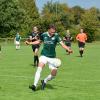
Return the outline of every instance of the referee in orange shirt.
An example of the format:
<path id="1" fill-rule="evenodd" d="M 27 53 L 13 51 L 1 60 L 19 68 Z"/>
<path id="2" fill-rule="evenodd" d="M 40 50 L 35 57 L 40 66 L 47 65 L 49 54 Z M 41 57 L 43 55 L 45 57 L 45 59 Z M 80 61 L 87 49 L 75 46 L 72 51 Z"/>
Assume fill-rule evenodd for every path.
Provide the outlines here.
<path id="1" fill-rule="evenodd" d="M 84 47 L 85 47 L 85 43 L 87 39 L 87 37 L 86 33 L 84 33 L 82 28 L 81 27 L 80 32 L 76 37 L 76 39 L 78 42 L 79 49 L 80 57 L 83 57 Z"/>

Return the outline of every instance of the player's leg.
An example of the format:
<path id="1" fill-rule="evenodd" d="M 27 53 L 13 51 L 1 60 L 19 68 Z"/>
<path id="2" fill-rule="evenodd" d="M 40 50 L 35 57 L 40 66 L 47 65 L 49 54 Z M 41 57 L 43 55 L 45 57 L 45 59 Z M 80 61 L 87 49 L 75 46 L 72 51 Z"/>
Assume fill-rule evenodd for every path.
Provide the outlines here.
<path id="1" fill-rule="evenodd" d="M 51 68 L 51 73 L 43 80 L 41 81 L 42 85 L 41 88 L 43 91 L 45 87 L 47 83 L 47 82 L 55 78 L 55 77 L 57 73 L 57 69 L 59 65 L 55 64 L 58 62 L 56 62 L 57 60 L 55 58 L 54 60 L 50 60 L 48 61 L 49 67 L 50 70 Z M 51 59 L 52 59 L 52 58 L 51 57 Z"/>
<path id="2" fill-rule="evenodd" d="M 43 68 L 45 65 L 43 63 L 39 63 L 39 66 L 38 66 L 35 74 L 34 81 L 33 85 L 32 85 L 28 87 L 34 91 L 36 90 L 37 85 L 40 78 L 41 72 Z"/>
<path id="3" fill-rule="evenodd" d="M 15 43 L 16 49 L 17 51 L 17 40 Z"/>
<path id="4" fill-rule="evenodd" d="M 18 44 L 18 49 L 20 49 L 20 41 Z"/>
<path id="5" fill-rule="evenodd" d="M 39 60 L 38 55 L 39 48 L 36 48 L 34 54 L 35 58 L 35 62 L 38 67 Z"/>
<path id="6" fill-rule="evenodd" d="M 68 44 L 69 43 L 65 42 L 65 45 L 68 46 Z M 65 51 L 68 52 L 68 50 Z"/>
<path id="7" fill-rule="evenodd" d="M 51 80 L 54 79 L 57 73 L 57 69 L 52 69 L 50 74 L 44 79 L 45 84 L 46 83 Z"/>
<path id="8" fill-rule="evenodd" d="M 84 48 L 84 44 L 82 48 L 81 49 L 81 53 L 83 58 Z"/>
<path id="9" fill-rule="evenodd" d="M 81 42 L 80 52 L 80 56 L 83 57 L 84 49 L 85 43 Z"/>
<path id="10" fill-rule="evenodd" d="M 16 42 L 16 50 L 18 50 L 18 44 Z"/>
<path id="11" fill-rule="evenodd" d="M 81 46 L 79 49 L 80 57 L 82 57 L 83 52 Z"/>
<path id="12" fill-rule="evenodd" d="M 71 51 L 71 42 L 68 43 L 68 47 Z M 70 52 L 68 52 L 68 55 L 70 55 Z"/>
<path id="13" fill-rule="evenodd" d="M 1 50 L 1 44 L 0 46 L 0 52 Z"/>
<path id="14" fill-rule="evenodd" d="M 41 72 L 47 62 L 45 57 L 43 56 L 42 56 L 38 59 L 41 59 L 38 61 L 40 61 L 35 74 L 34 82 L 32 86 L 29 86 L 29 88 L 35 91 L 39 80 L 40 78 Z"/>
<path id="15" fill-rule="evenodd" d="M 1 44 L 0 46 L 0 54 L 1 52 Z"/>
<path id="16" fill-rule="evenodd" d="M 45 87 L 47 83 L 47 82 L 55 78 L 55 77 L 57 73 L 57 69 L 52 69 L 50 74 L 43 80 L 41 80 L 42 85 L 41 88 L 43 91 Z"/>
<path id="17" fill-rule="evenodd" d="M 16 41 L 16 50 L 20 49 L 19 48 L 19 43 L 20 42 Z"/>
<path id="18" fill-rule="evenodd" d="M 33 56 L 34 64 L 32 65 L 36 66 L 36 60 L 35 49 L 36 49 L 34 45 L 32 45 L 32 47 L 34 58 Z"/>
<path id="19" fill-rule="evenodd" d="M 82 57 L 82 42 L 79 41 L 78 44 L 80 57 Z"/>

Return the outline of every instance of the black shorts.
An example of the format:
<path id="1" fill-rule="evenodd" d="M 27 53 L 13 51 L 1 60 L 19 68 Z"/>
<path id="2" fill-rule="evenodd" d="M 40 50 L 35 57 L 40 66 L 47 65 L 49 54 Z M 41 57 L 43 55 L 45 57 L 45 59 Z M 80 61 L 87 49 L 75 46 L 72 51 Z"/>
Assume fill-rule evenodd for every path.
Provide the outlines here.
<path id="1" fill-rule="evenodd" d="M 85 47 L 85 43 L 83 42 L 78 42 L 79 49 L 80 48 L 84 48 Z"/>
<path id="2" fill-rule="evenodd" d="M 35 49 L 39 49 L 40 46 L 38 45 L 32 45 L 32 49 L 34 53 L 35 51 Z"/>
<path id="3" fill-rule="evenodd" d="M 71 42 L 66 42 L 65 44 L 66 46 L 71 47 Z"/>

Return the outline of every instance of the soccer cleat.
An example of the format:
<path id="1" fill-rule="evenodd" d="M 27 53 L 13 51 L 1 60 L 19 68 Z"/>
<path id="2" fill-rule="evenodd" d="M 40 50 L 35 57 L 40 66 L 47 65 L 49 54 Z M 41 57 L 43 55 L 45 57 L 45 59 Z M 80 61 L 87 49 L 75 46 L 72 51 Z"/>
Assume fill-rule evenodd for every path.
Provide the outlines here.
<path id="1" fill-rule="evenodd" d="M 34 68 L 36 65 L 37 64 L 33 64 Z"/>
<path id="2" fill-rule="evenodd" d="M 82 54 L 81 57 L 83 57 Z"/>
<path id="3" fill-rule="evenodd" d="M 82 53 L 80 56 L 81 57 L 83 57 Z"/>
<path id="4" fill-rule="evenodd" d="M 36 91 L 36 86 L 32 85 L 28 87 L 34 91 Z"/>
<path id="5" fill-rule="evenodd" d="M 41 88 L 43 91 L 45 87 L 46 86 L 46 82 L 45 84 L 44 80 L 41 80 L 42 85 Z"/>

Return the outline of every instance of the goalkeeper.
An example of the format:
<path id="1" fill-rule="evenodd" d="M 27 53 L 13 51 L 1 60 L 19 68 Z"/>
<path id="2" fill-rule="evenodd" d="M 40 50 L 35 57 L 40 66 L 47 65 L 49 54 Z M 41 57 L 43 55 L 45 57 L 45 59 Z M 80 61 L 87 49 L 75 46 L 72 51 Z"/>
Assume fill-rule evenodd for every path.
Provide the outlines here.
<path id="1" fill-rule="evenodd" d="M 58 42 L 60 43 L 62 47 L 70 52 L 72 52 L 72 50 L 71 50 L 64 44 L 59 36 L 56 32 L 56 29 L 54 25 L 50 25 L 48 28 L 48 31 L 44 33 L 41 34 L 40 38 L 41 39 L 34 42 L 30 42 L 28 41 L 24 42 L 29 45 L 36 44 L 40 44 L 42 42 L 44 43 L 40 58 L 39 57 L 39 62 L 37 70 L 35 74 L 34 82 L 33 85 L 32 85 L 28 87 L 34 91 L 36 90 L 37 85 L 40 78 L 40 75 L 42 70 L 45 66 L 48 62 L 48 64 L 50 69 L 51 69 L 51 73 L 43 80 L 41 81 L 42 85 L 41 88 L 43 91 L 48 81 L 52 80 L 56 75 L 58 66 L 60 66 L 61 63 L 59 59 L 56 58 L 56 54 L 55 49 Z"/>

